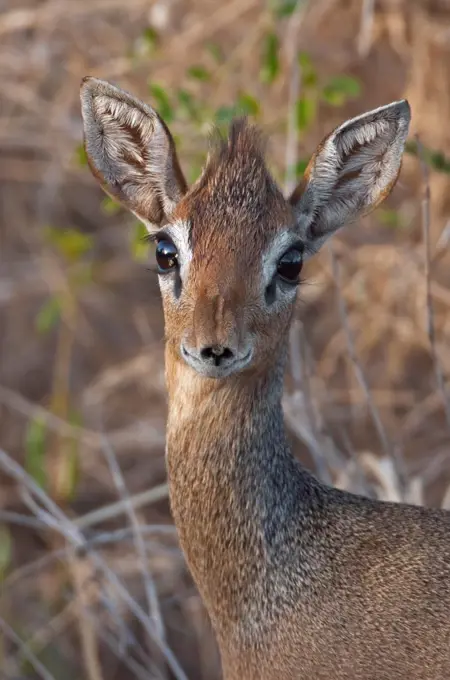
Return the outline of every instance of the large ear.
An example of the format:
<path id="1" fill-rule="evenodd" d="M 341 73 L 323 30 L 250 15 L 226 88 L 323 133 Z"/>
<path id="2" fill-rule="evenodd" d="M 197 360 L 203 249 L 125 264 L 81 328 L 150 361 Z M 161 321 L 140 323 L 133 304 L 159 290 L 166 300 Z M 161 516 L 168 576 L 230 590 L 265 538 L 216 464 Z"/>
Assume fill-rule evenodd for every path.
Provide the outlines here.
<path id="1" fill-rule="evenodd" d="M 394 186 L 400 171 L 402 155 L 411 117 L 409 103 L 403 100 L 374 110 L 345 122 L 322 141 L 309 163 L 302 181 L 289 199 L 295 210 L 299 227 L 307 249 L 311 253 L 315 252 L 329 236 L 342 226 L 369 212 L 379 205 L 389 194 Z"/>
<path id="2" fill-rule="evenodd" d="M 173 139 L 164 122 L 153 109 L 122 90 L 104 81 L 89 77 L 83 79 L 80 92 L 84 130 L 85 149 L 91 170 L 106 192 L 130 210 L 151 229 L 157 228 L 167 219 L 186 190 L 186 184 L 177 158 Z"/>

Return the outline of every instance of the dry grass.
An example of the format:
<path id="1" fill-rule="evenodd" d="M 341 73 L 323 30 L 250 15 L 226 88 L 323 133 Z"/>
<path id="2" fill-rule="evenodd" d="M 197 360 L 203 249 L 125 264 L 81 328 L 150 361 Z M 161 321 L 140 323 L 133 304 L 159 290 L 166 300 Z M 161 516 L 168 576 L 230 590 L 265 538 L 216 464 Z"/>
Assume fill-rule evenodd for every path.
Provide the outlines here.
<path id="1" fill-rule="evenodd" d="M 282 75 L 270 93 L 258 81 L 258 48 L 271 16 L 256 0 L 156 0 L 76 0 L 3 0 L 0 4 L 0 442 L 0 561 L 11 558 L 2 581 L 0 612 L 2 678 L 86 678 L 90 680 L 141 678 L 219 678 L 217 651 L 202 605 L 186 570 L 170 518 L 164 464 L 165 397 L 163 375 L 162 319 L 155 276 L 130 256 L 127 215 L 106 216 L 99 208 L 101 197 L 88 172 L 74 161 L 74 147 L 82 140 L 77 87 L 82 76 L 91 74 L 110 79 L 146 98 L 148 77 L 166 85 L 168 91 L 182 83 L 186 67 L 204 60 L 203 43 L 213 39 L 227 55 L 212 84 L 198 83 L 198 92 L 214 106 L 225 105 L 243 87 L 261 101 L 266 128 L 272 132 L 270 154 L 276 173 L 290 186 L 293 180 L 285 166 L 311 152 L 324 132 L 345 117 L 407 95 L 413 108 L 413 128 L 424 144 L 450 155 L 450 54 L 450 10 L 444 0 L 319 0 L 302 4 L 282 28 Z M 385 498 L 450 507 L 450 441 L 448 379 L 450 372 L 450 292 L 449 257 L 443 232 L 450 218 L 449 176 L 425 170 L 417 159 L 408 157 L 388 209 L 396 209 L 401 226 L 385 226 L 382 210 L 341 236 L 309 268 L 292 336 L 291 368 L 284 404 L 297 455 L 325 479 L 350 490 Z M 364 82 L 364 93 L 344 109 L 322 108 L 308 138 L 299 138 L 287 110 L 303 86 L 294 55 L 298 47 L 311 53 L 321 74 L 352 73 Z M 93 281 L 73 300 L 67 267 L 45 239 L 45 226 L 74 227 L 93 238 Z M 47 424 L 47 494 L 23 470 L 26 425 L 37 416 Z M 44 301 L 56 293 L 66 299 L 61 329 L 44 335 L 35 330 L 35 316 Z M 139 52 L 142 32 L 152 22 L 158 25 L 162 45 L 155 55 L 129 59 L 130 47 Z M 186 137 L 186 129 L 179 124 L 183 164 L 188 168 L 206 146 L 205 137 Z M 67 452 L 75 444 L 80 468 L 75 497 L 67 493 Z"/>

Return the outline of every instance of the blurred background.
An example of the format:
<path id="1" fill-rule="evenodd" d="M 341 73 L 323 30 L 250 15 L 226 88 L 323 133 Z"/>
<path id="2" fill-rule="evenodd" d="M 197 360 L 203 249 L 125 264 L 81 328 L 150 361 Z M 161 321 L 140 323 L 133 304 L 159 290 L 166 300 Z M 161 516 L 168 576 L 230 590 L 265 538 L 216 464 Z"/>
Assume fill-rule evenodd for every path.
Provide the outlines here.
<path id="1" fill-rule="evenodd" d="M 78 90 L 84 74 L 107 79 L 154 105 L 172 129 L 186 175 L 191 181 L 199 175 L 212 125 L 225 130 L 233 114 L 245 113 L 262 125 L 269 138 L 269 165 L 284 188 L 293 188 L 321 137 L 347 118 L 406 96 L 414 114 L 401 176 L 391 197 L 372 215 L 341 233 L 307 268 L 291 339 L 291 359 L 284 403 L 295 454 L 325 481 L 374 497 L 450 508 L 450 396 L 445 377 L 450 374 L 450 125 L 450 2 L 446 0 L 125 0 L 0 0 L 0 678 L 5 679 L 125 680 L 137 678 L 219 679 L 217 650 L 204 610 L 183 562 L 169 512 L 164 457 L 166 402 L 163 371 L 163 325 L 157 282 L 143 228 L 99 190 L 87 167 L 83 150 Z"/>

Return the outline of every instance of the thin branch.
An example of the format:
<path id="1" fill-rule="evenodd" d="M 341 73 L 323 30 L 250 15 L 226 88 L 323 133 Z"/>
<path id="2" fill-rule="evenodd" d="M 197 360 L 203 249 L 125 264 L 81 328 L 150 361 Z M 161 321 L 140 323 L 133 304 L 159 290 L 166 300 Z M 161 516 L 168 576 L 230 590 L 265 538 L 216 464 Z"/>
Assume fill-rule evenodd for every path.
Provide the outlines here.
<path id="1" fill-rule="evenodd" d="M 360 29 L 358 37 L 358 55 L 365 58 L 370 50 L 372 42 L 374 11 L 375 0 L 362 0 L 361 17 Z"/>
<path id="2" fill-rule="evenodd" d="M 363 392 L 383 450 L 386 456 L 390 457 L 390 446 L 380 417 L 372 398 L 370 390 L 356 352 L 352 331 L 349 323 L 347 307 L 342 290 L 342 284 L 340 270 L 338 262 L 331 244 L 329 244 L 329 249 L 334 280 L 336 289 L 339 315 L 342 326 L 345 334 L 349 356 L 354 369 L 355 376 Z"/>
<path id="3" fill-rule="evenodd" d="M 300 95 L 301 87 L 301 70 L 297 55 L 299 31 L 308 3 L 306 0 L 297 0 L 296 7 L 291 17 L 287 28 L 286 41 L 287 60 L 289 69 L 288 120 L 285 153 L 285 172 L 284 191 L 286 198 L 294 190 L 296 182 L 296 169 L 298 138 L 298 130 L 296 118 L 296 103 Z"/>
<path id="4" fill-rule="evenodd" d="M 446 252 L 450 244 L 450 219 L 448 219 L 439 237 L 436 247 L 439 256 Z M 436 257 L 432 259 L 435 261 Z"/>
<path id="5" fill-rule="evenodd" d="M 27 418 L 39 418 L 46 426 L 50 430 L 63 436 L 72 438 L 95 450 L 99 450 L 102 446 L 103 442 L 101 433 L 74 425 L 55 415 L 40 405 L 32 402 L 13 390 L 0 385 L 0 403 L 22 415 Z M 141 445 L 148 449 L 150 438 L 148 429 L 132 427 L 120 429 L 108 433 L 109 438 L 116 448 L 131 440 L 134 446 Z M 152 427 L 152 446 L 163 445 L 164 437 Z"/>
<path id="6" fill-rule="evenodd" d="M 149 668 L 146 668 L 140 664 L 127 653 L 121 640 L 115 637 L 113 633 L 109 632 L 104 625 L 99 624 L 98 620 L 90 610 L 86 609 L 84 613 L 86 617 L 90 619 L 99 637 L 117 657 L 124 664 L 141 680 L 154 680 L 154 675 L 149 670 L 151 663 L 149 659 L 145 655 L 145 662 Z M 130 643 L 139 648 L 140 646 L 138 642 L 132 633 L 127 627 L 126 633 L 130 638 Z M 143 649 L 142 654 L 144 655 Z"/>
<path id="7" fill-rule="evenodd" d="M 95 628 L 96 633 L 118 657 L 125 664 L 140 678 L 147 680 L 156 676 L 149 671 L 152 666 L 152 662 L 141 647 L 132 630 L 114 615 L 115 623 L 126 636 L 139 653 L 147 667 L 145 668 L 126 655 L 125 651 L 126 647 L 120 640 L 116 640 L 112 634 L 108 634 L 103 625 L 99 625 L 96 617 L 86 604 L 80 603 L 83 608 L 83 615 L 87 617 Z M 39 568 L 49 566 L 50 562 L 59 559 L 68 559 L 70 553 L 75 552 L 71 546 L 50 553 L 32 563 L 26 565 L 9 576 L 4 584 L 10 592 L 12 586 L 22 577 L 29 576 Z M 95 537 L 91 544 L 95 543 L 95 538 L 107 539 L 105 543 L 131 537 L 131 529 L 127 528 Z M 166 529 L 164 525 L 147 526 L 142 527 L 150 533 L 158 533 L 160 529 Z M 103 597 L 102 603 L 110 614 L 112 613 L 114 601 Z M 39 629 L 39 638 L 42 645 L 42 630 Z M 70 594 L 69 604 L 73 606 L 73 598 Z M 78 556 L 78 551 L 74 554 Z"/>
<path id="8" fill-rule="evenodd" d="M 423 148 L 418 136 L 416 136 L 418 154 L 420 163 L 424 188 L 423 196 L 421 204 L 422 228 L 424 252 L 424 260 L 426 287 L 427 330 L 431 351 L 436 381 L 442 400 L 447 424 L 450 428 L 450 397 L 447 390 L 445 376 L 440 361 L 436 343 L 434 311 L 431 289 L 431 256 L 430 233 L 430 199 L 431 195 L 430 191 L 429 172 L 428 166 L 425 160 L 425 156 Z"/>
<path id="9" fill-rule="evenodd" d="M 47 527 L 44 523 L 33 517 L 10 511 L 0 510 L 0 523 L 11 524 L 19 526 L 23 526 L 28 528 L 39 529 L 47 529 Z"/>
<path id="10" fill-rule="evenodd" d="M 8 590 L 8 592 L 23 579 L 30 577 L 51 565 L 55 560 L 64 558 L 67 553 L 68 548 L 62 548 L 45 554 L 39 558 L 20 567 L 13 571 L 11 574 L 7 575 L 3 583 L 4 591 Z"/>
<path id="11" fill-rule="evenodd" d="M 66 559 L 71 551 L 73 551 L 73 547 L 65 547 L 49 552 L 39 558 L 20 567 L 7 576 L 4 582 L 4 586 L 10 591 L 13 587 L 23 579 L 31 577 L 38 572 L 50 566 L 54 561 L 59 560 Z M 132 539 L 132 530 L 129 526 L 124 528 L 102 533 L 86 538 L 82 548 L 79 548 L 77 554 L 84 554 L 93 548 L 98 546 L 100 547 L 115 543 Z M 159 534 L 176 538 L 177 534 L 174 525 L 143 525 L 140 530 L 144 536 Z M 51 528 L 42 521 L 36 520 L 40 527 Z M 182 558 L 181 550 L 177 550 L 179 557 Z M 175 554 L 175 548 L 170 554 Z"/>
<path id="12" fill-rule="evenodd" d="M 98 546 L 102 546 L 123 541 L 131 540 L 133 537 L 133 527 L 125 527 L 112 531 L 99 534 L 86 538 L 86 545 L 88 549 Z M 172 525 L 140 525 L 140 531 L 143 536 L 159 534 L 164 536 L 168 536 L 173 538 L 177 538 L 177 533 L 175 527 Z M 178 554 L 182 555 L 181 550 Z M 174 549 L 169 549 L 173 552 Z"/>
<path id="13" fill-rule="evenodd" d="M 55 415 L 40 405 L 34 404 L 18 393 L 0 384 L 0 403 L 20 413 L 24 416 L 30 418 L 32 417 L 41 419 L 45 423 L 48 428 L 65 436 L 82 440 L 86 444 L 92 446 L 98 446 L 99 438 L 99 434 L 94 432 L 83 429 L 73 425 Z"/>
<path id="14" fill-rule="evenodd" d="M 118 603 L 105 592 L 104 596 L 99 600 L 111 617 L 115 628 L 111 628 L 116 634 L 118 638 L 116 644 L 116 648 L 115 652 L 119 658 L 123 659 L 130 658 L 130 654 L 128 650 L 132 649 L 152 679 L 161 678 L 160 669 L 156 666 L 154 658 L 151 658 L 137 638 L 133 630 L 123 619 L 119 610 Z M 92 612 L 87 612 L 92 616 Z"/>
<path id="15" fill-rule="evenodd" d="M 98 638 L 95 627 L 91 619 L 85 617 L 85 613 L 89 608 L 89 602 L 90 590 L 87 583 L 92 578 L 91 573 L 86 579 L 84 571 L 91 568 L 86 559 L 76 557 L 72 552 L 68 561 L 68 566 L 72 577 L 72 581 L 74 588 L 74 599 L 75 609 L 77 616 L 77 625 L 83 663 L 87 678 L 87 680 L 104 680 L 100 658 Z"/>
<path id="16" fill-rule="evenodd" d="M 95 525 L 115 518 L 125 512 L 125 502 L 121 500 L 90 512 L 74 520 L 74 524 L 82 530 Z M 168 496 L 168 485 L 165 483 L 129 497 L 129 502 L 134 510 L 135 510 L 167 498 Z"/>
<path id="17" fill-rule="evenodd" d="M 66 516 L 49 496 L 42 490 L 25 470 L 4 451 L 0 448 L 0 466 L 13 478 L 26 488 L 29 494 L 34 494 L 42 504 L 45 510 L 36 509 L 38 518 L 48 520 L 50 526 L 60 533 L 74 546 L 82 549 L 86 547 L 86 542 L 79 530 Z M 187 680 L 187 677 L 170 648 L 156 635 L 153 622 L 138 603 L 132 597 L 118 577 L 98 554 L 91 551 L 90 556 L 97 568 L 102 571 L 105 576 L 136 618 L 144 628 L 148 635 L 152 637 L 164 656 L 175 677 L 179 680 Z"/>
<path id="18" fill-rule="evenodd" d="M 48 622 L 44 622 L 32 632 L 30 636 L 24 642 L 25 646 L 32 649 L 36 657 L 43 654 L 44 650 L 54 641 L 56 636 L 59 636 L 69 628 L 73 614 L 74 606 L 73 601 L 69 601 L 63 610 L 54 615 Z M 24 661 L 20 651 L 15 651 L 5 658 L 6 664 L 11 664 L 16 663 L 20 667 Z"/>
<path id="19" fill-rule="evenodd" d="M 402 462 L 397 455 L 397 450 L 392 448 L 389 441 L 379 414 L 371 394 L 371 392 L 356 352 L 352 331 L 350 327 L 346 303 L 343 295 L 341 278 L 339 265 L 331 244 L 328 245 L 331 261 L 333 275 L 336 289 L 339 315 L 346 339 L 349 356 L 354 370 L 355 376 L 364 394 L 366 403 L 376 430 L 381 446 L 386 457 L 391 458 L 395 461 L 397 474 L 404 489 L 404 467 Z"/>
<path id="20" fill-rule="evenodd" d="M 94 616 L 88 611 L 84 613 L 92 619 L 97 634 L 113 653 L 117 655 L 118 659 L 130 669 L 139 680 L 154 680 L 155 678 L 154 674 L 145 668 L 134 659 L 128 655 L 119 653 L 120 643 L 113 635 L 104 630 L 101 625 L 99 625 Z"/>
<path id="21" fill-rule="evenodd" d="M 134 508 L 131 502 L 127 487 L 115 454 L 114 450 L 105 436 L 103 450 L 109 466 L 114 483 L 123 503 L 125 507 L 125 511 L 128 516 L 131 528 L 133 529 L 135 549 L 138 557 L 149 609 L 149 613 L 154 622 L 157 635 L 162 639 L 166 637 L 156 589 L 153 579 L 148 569 L 148 558 L 144 541 L 140 529 L 140 525 Z"/>
<path id="22" fill-rule="evenodd" d="M 49 672 L 39 660 L 30 648 L 17 634 L 1 616 L 0 619 L 0 629 L 6 637 L 17 646 L 22 654 L 32 666 L 38 675 L 43 680 L 56 680 L 54 676 Z"/>
<path id="23" fill-rule="evenodd" d="M 291 370 L 294 380 L 303 397 L 303 401 L 307 419 L 310 426 L 310 434 L 308 438 L 307 444 L 316 466 L 317 472 L 321 480 L 328 484 L 332 482 L 328 467 L 328 462 L 324 453 L 323 448 L 320 443 L 320 434 L 318 422 L 318 417 L 314 403 L 310 382 L 311 376 L 307 368 L 309 357 L 306 356 L 306 339 L 304 335 L 303 326 L 298 321 L 294 321 L 290 334 L 290 348 Z M 294 429 L 298 434 L 298 428 Z"/>

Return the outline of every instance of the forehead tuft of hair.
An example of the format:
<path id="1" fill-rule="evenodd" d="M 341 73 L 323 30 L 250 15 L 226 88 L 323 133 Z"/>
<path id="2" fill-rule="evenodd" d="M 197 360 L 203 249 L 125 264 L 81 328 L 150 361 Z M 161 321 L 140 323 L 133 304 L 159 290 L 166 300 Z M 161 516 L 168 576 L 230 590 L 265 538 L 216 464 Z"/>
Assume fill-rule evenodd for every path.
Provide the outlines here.
<path id="1" fill-rule="evenodd" d="M 261 131 L 257 126 L 250 123 L 246 117 L 240 117 L 232 120 L 228 131 L 228 135 L 225 139 L 218 129 L 215 129 L 211 138 L 211 146 L 207 164 L 205 171 L 215 172 L 219 166 L 237 161 L 241 162 L 258 160 L 264 165 L 266 145 L 266 139 Z"/>
<path id="2" fill-rule="evenodd" d="M 222 214 L 228 218 L 232 215 L 236 219 L 248 217 L 257 220 L 270 209 L 272 205 L 283 203 L 283 198 L 265 163 L 266 140 L 259 128 L 249 122 L 245 117 L 233 119 L 230 125 L 228 135 L 225 139 L 216 131 L 211 140 L 210 152 L 202 174 L 191 190 L 190 197 L 194 203 L 196 212 L 210 212 L 216 215 Z"/>

